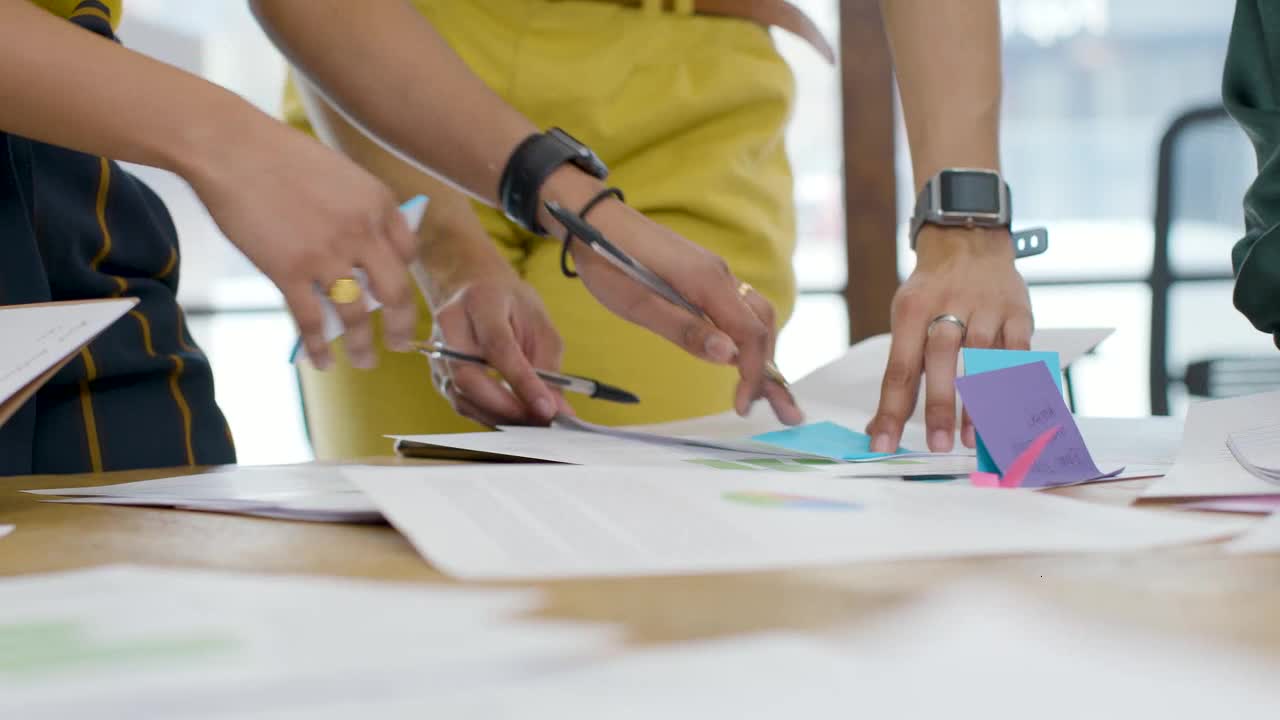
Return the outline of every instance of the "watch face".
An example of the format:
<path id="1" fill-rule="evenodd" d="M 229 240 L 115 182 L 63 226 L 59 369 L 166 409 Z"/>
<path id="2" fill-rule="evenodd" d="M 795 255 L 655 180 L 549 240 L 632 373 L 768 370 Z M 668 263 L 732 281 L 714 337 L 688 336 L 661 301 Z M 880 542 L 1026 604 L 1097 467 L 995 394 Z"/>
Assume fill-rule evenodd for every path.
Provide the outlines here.
<path id="1" fill-rule="evenodd" d="M 966 213 L 997 214 L 1000 210 L 1000 196 L 1001 192 L 999 176 L 993 173 L 968 171 L 946 171 L 940 175 L 940 199 L 941 211 L 949 213 Z"/>

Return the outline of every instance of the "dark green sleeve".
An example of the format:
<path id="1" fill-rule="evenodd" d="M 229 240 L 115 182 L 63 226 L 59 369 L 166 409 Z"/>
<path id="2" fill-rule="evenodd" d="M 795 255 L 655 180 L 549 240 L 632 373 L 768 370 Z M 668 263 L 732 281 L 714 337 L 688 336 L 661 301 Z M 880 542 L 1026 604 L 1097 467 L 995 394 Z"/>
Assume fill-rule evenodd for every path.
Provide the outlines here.
<path id="1" fill-rule="evenodd" d="M 1236 276 L 1234 304 L 1259 330 L 1271 334 L 1280 348 L 1280 85 L 1280 3 L 1275 0 L 1237 0 L 1224 73 L 1223 96 L 1225 107 L 1248 135 L 1254 146 L 1258 162 L 1258 176 L 1247 192 L 1244 201 L 1246 235 L 1233 249 L 1232 258 Z"/>

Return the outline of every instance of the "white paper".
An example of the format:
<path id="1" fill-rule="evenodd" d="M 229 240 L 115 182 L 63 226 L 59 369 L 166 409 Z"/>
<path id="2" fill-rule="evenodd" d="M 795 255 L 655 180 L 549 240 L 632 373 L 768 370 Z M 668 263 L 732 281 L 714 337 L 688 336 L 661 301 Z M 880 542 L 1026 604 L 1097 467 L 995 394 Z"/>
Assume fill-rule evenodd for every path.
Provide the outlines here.
<path id="1" fill-rule="evenodd" d="M 349 496 L 323 496 L 312 498 L 292 498 L 275 501 L 249 501 L 175 498 L 159 496 L 119 497 L 75 497 L 55 499 L 44 501 L 57 504 L 107 505 L 164 508 L 240 515 L 278 519 L 333 523 L 382 523 L 383 518 L 379 510 L 361 494 Z"/>
<path id="2" fill-rule="evenodd" d="M 0 404 L 16 394 L 44 373 L 91 340 L 126 313 L 139 302 L 135 297 L 122 299 L 40 306 L 20 306 L 0 307 L 0 389 Z"/>
<path id="3" fill-rule="evenodd" d="M 8 535 L 14 531 L 16 526 L 12 525 L 0 525 L 0 539 Z"/>
<path id="4" fill-rule="evenodd" d="M 1077 417 L 1076 421 L 1085 442 L 1098 466 L 1116 467 L 1140 464 L 1171 466 L 1175 460 L 1180 447 L 1183 428 L 1183 420 L 1175 417 L 1110 418 L 1088 417 Z"/>
<path id="5" fill-rule="evenodd" d="M 1280 512 L 1274 512 L 1256 524 L 1252 529 L 1227 544 L 1226 549 L 1233 553 L 1280 553 Z"/>
<path id="6" fill-rule="evenodd" d="M 829 421 L 860 431 L 870 422 L 879 404 L 881 383 L 888 360 L 891 336 L 884 334 L 867 339 L 849 348 L 844 355 L 792 383 L 792 391 L 805 414 L 808 422 Z M 745 420 L 730 412 L 705 417 L 638 427 L 632 429 L 676 436 L 693 436 L 716 439 L 738 439 L 785 428 L 774 416 L 767 402 L 757 402 Z M 1080 328 L 1053 328 L 1036 330 L 1032 343 L 1032 350 L 1057 352 L 1064 369 L 1111 335 L 1114 329 Z M 923 420 L 924 404 L 922 398 L 904 429 L 901 445 L 915 451 L 928 448 Z"/>
<path id="7" fill-rule="evenodd" d="M 438 435 L 396 435 L 388 437 L 411 444 L 423 444 L 539 460 L 587 465 L 600 464 L 680 465 L 694 458 L 734 461 L 758 456 L 808 457 L 776 448 L 764 452 L 748 437 L 784 428 L 764 401 L 756 404 L 747 418 L 740 418 L 733 412 L 661 424 L 610 429 L 579 422 L 578 429 L 615 437 L 611 440 L 591 440 L 583 434 L 565 434 L 566 430 L 504 428 L 504 433 L 477 433 Z M 878 404 L 881 378 L 888 358 L 889 335 L 881 335 L 852 346 L 844 355 L 792 384 L 792 391 L 806 413 L 808 422 L 831 421 L 859 431 L 869 423 Z M 1109 329 L 1047 329 L 1037 331 L 1033 341 L 1034 349 L 1058 352 L 1064 368 L 1114 332 Z M 927 449 L 924 424 L 916 421 L 906 424 L 901 445 L 913 450 Z M 674 451 L 653 446 L 676 445 L 679 438 L 689 439 L 701 447 L 746 453 L 723 455 L 679 448 Z M 637 439 L 639 432 L 651 435 L 643 445 L 624 441 Z M 950 457 L 945 464 L 951 469 L 959 463 Z M 917 420 L 923 411 L 919 406 Z"/>
<path id="8" fill-rule="evenodd" d="M 1154 498 L 1177 497 L 1202 497 L 1269 494 L 1280 492 L 1280 487 L 1255 476 L 1240 464 L 1227 447 L 1227 437 L 1232 434 L 1280 423 L 1280 391 L 1240 397 L 1200 402 L 1191 405 L 1188 412 L 1180 450 L 1176 462 L 1165 477 L 1151 484 L 1143 493 L 1143 497 Z"/>
<path id="9" fill-rule="evenodd" d="M 1271 720 L 1280 701 L 1276 659 L 1187 637 L 1157 635 L 1072 613 L 998 585 L 973 585 L 943 589 L 902 607 L 871 615 L 860 626 L 825 628 L 821 635 L 779 631 L 644 648 L 492 688 L 485 693 L 416 698 L 361 706 L 328 707 L 322 715 L 271 716 L 273 720 L 327 720 L 352 717 L 374 717 L 391 720 L 427 718 L 554 718 L 558 720 L 731 719 L 738 720 L 887 718 L 944 718 L 960 720 L 1123 718 Z"/>
<path id="10" fill-rule="evenodd" d="M 381 519 L 380 513 L 367 499 L 335 466 L 301 465 L 297 466 L 243 467 L 220 471 L 103 486 L 27 490 L 30 494 L 67 497 L 50 503 L 129 505 L 174 508 L 325 522 L 375 522 Z"/>
<path id="11" fill-rule="evenodd" d="M 1247 470 L 1256 477 L 1274 484 L 1280 493 L 1280 423 L 1275 423 L 1230 433 L 1227 438 L 1227 445 L 1234 458 Z"/>
<path id="12" fill-rule="evenodd" d="M 540 595 L 526 591 L 490 590 L 278 576 L 261 576 L 120 567 L 0 581 L 0 718 L 169 718 L 264 713 L 300 707 L 320 710 L 332 704 L 472 692 L 572 660 L 592 657 L 615 644 L 616 632 L 598 625 L 525 620 L 513 617 L 540 605 Z"/>
<path id="13" fill-rule="evenodd" d="M 748 439 L 722 439 L 702 438 L 694 436 L 671 436 L 625 428 L 610 427 L 592 423 L 573 416 L 558 416 L 552 425 L 553 428 L 581 432 L 586 432 L 607 435 L 612 437 L 652 444 L 674 446 L 682 448 L 711 449 L 771 457 L 804 458 L 820 458 L 818 456 Z"/>
<path id="14" fill-rule="evenodd" d="M 505 426 L 502 431 L 439 435 L 393 436 L 398 441 L 503 455 L 511 457 L 577 465 L 625 465 L 673 468 L 731 466 L 759 461 L 768 465 L 782 463 L 800 470 L 831 467 L 835 464 L 809 465 L 800 459 L 788 458 L 766 453 L 747 453 L 668 443 L 639 441 L 604 433 L 581 432 L 558 428 Z"/>
<path id="15" fill-rule="evenodd" d="M 468 580 L 694 573 L 793 567 L 871 560 L 1041 552 L 1119 551 L 1210 540 L 1232 535 L 1248 526 L 1233 518 L 1205 518 L 1095 505 L 1039 493 L 886 482 L 859 482 L 797 473 L 684 471 L 629 467 L 563 467 L 526 465 L 453 468 L 350 468 L 345 471 L 419 551 L 442 571 Z"/>

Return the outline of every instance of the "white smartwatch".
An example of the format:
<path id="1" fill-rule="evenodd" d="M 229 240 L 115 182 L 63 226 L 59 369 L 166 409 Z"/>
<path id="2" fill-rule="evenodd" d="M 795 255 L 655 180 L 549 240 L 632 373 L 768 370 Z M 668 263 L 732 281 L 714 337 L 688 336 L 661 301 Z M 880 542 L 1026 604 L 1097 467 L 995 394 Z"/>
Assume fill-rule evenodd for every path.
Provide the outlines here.
<path id="1" fill-rule="evenodd" d="M 910 244 L 914 251 L 919 231 L 927 224 L 951 227 L 983 228 L 1009 228 L 1011 224 L 1011 198 L 1008 186 L 996 171 L 982 169 L 953 168 L 942 170 L 925 184 L 917 200 L 910 227 Z M 1048 246 L 1048 233 L 1046 228 L 1032 228 L 1011 233 L 1016 259 L 1045 253 Z"/>

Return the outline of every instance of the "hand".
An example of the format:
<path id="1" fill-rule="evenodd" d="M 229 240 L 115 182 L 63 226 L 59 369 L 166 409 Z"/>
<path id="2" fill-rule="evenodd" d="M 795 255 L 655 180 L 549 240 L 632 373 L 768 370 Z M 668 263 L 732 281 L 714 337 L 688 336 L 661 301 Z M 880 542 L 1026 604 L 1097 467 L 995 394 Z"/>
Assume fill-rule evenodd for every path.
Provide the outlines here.
<path id="1" fill-rule="evenodd" d="M 705 312 L 712 322 L 695 317 L 620 272 L 582 242 L 575 241 L 571 247 L 576 269 L 589 291 L 605 306 L 619 316 L 650 329 L 698 357 L 714 363 L 737 365 L 741 378 L 735 394 L 734 407 L 744 417 L 758 398 L 766 398 L 779 419 L 790 425 L 803 422 L 803 415 L 788 389 L 766 378 L 765 366 L 773 360 L 778 330 L 774 308 L 762 295 L 740 282 L 721 258 L 660 225 L 622 203 L 609 199 L 593 208 L 589 219 L 608 239 L 672 285 L 680 294 Z M 575 209 L 583 204 L 582 200 L 566 200 L 565 205 Z M 551 227 L 550 217 L 543 221 Z"/>
<path id="2" fill-rule="evenodd" d="M 391 193 L 379 180 L 331 149 L 265 116 L 257 115 L 202 145 L 183 172 L 225 235 L 282 290 L 312 363 L 321 370 L 329 366 L 332 357 L 324 337 L 320 294 L 358 267 L 367 273 L 371 292 L 382 303 L 386 345 L 393 350 L 408 351 L 415 325 L 416 306 L 406 267 L 414 255 L 415 243 Z M 352 365 L 368 368 L 376 364 L 371 327 L 362 301 L 334 304 L 346 328 L 343 339 Z"/>
<path id="3" fill-rule="evenodd" d="M 873 437 L 872 450 L 890 453 L 898 447 L 903 427 L 915 410 L 922 370 L 925 376 L 925 417 L 930 451 L 950 452 L 954 443 L 956 409 L 954 384 L 960 347 L 1029 349 L 1034 324 L 1026 284 L 1015 268 L 1011 240 L 1007 230 L 972 230 L 926 226 L 917 239 L 918 265 L 896 294 L 892 305 L 892 340 L 878 411 L 866 430 Z M 973 428 L 966 414 L 963 421 L 962 442 L 971 449 L 976 443 Z M 930 323 L 943 314 L 952 314 L 967 324 L 967 333 L 949 322 Z"/>
<path id="4" fill-rule="evenodd" d="M 463 283 L 437 307 L 433 308 L 434 325 L 433 339 L 442 341 L 452 349 L 482 357 L 506 379 L 506 385 L 478 365 L 442 359 L 431 360 L 434 385 L 458 413 L 489 426 L 517 424 L 547 424 L 558 413 L 574 414 L 558 390 L 553 390 L 535 374 L 535 368 L 559 371 L 562 352 L 562 342 L 536 292 L 519 278 L 504 262 L 501 266 L 488 272 L 477 272 L 475 279 Z"/>
<path id="5" fill-rule="evenodd" d="M 434 321 L 433 338 L 461 352 L 482 357 L 505 378 L 506 384 L 479 365 L 443 359 L 431 359 L 434 385 L 458 413 L 490 426 L 505 424 L 546 424 L 558 413 L 573 414 L 560 392 L 551 388 L 536 375 L 535 368 L 559 371 L 563 345 L 537 293 L 519 277 L 496 248 L 463 195 L 435 181 L 415 176 L 412 182 L 417 189 L 431 192 L 432 201 L 421 226 L 421 271 L 413 273 L 432 310 Z"/>

